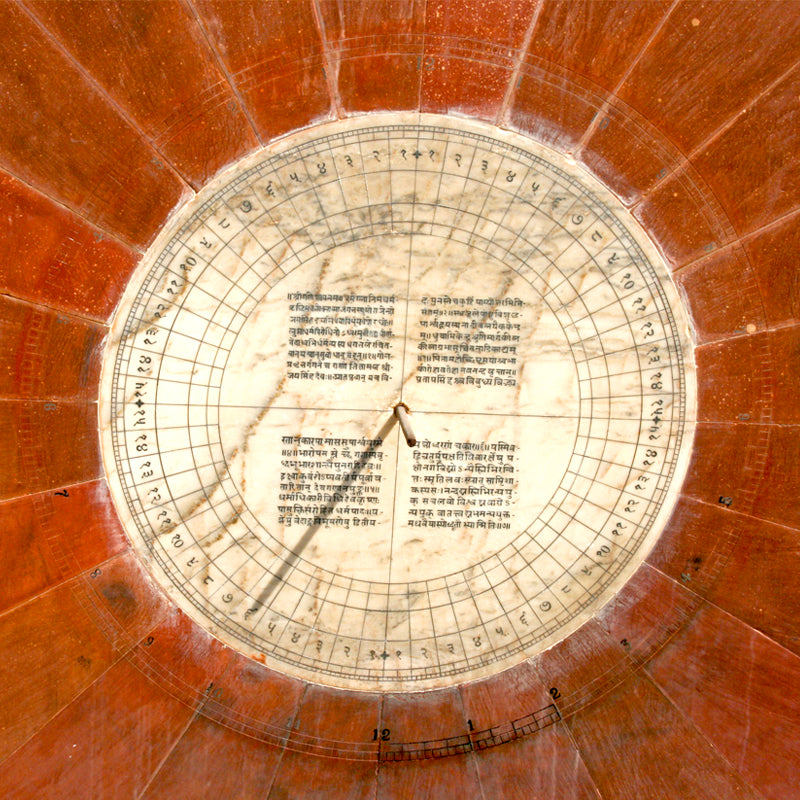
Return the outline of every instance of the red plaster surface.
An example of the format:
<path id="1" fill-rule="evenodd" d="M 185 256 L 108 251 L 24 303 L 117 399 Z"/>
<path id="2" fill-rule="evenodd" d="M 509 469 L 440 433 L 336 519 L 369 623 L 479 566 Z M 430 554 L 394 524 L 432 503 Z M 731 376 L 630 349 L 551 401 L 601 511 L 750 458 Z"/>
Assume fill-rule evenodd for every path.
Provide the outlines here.
<path id="1" fill-rule="evenodd" d="M 792 3 L 694 2 L 362 0 L 179 0 L 86 3 L 25 1 L 0 8 L 0 452 L 0 685 L 0 757 L 3 792 L 12 798 L 224 797 L 259 798 L 487 798 L 789 800 L 798 797 L 800 658 L 799 508 L 800 480 L 800 285 L 798 281 L 798 18 Z M 607 606 L 573 635 L 528 662 L 481 681 L 441 691 L 378 695 L 336 691 L 290 679 L 238 654 L 193 624 L 154 583 L 127 543 L 105 487 L 97 430 L 98 369 L 105 328 L 137 261 L 175 206 L 222 167 L 271 139 L 313 122 L 366 111 L 419 109 L 496 120 L 575 157 L 629 204 L 671 266 L 696 326 L 700 418 L 690 468 L 671 520 L 645 563 Z M 543 710 L 549 715 L 538 730 L 517 730 L 515 723 Z M 375 729 L 391 731 L 387 745 L 373 741 Z"/>

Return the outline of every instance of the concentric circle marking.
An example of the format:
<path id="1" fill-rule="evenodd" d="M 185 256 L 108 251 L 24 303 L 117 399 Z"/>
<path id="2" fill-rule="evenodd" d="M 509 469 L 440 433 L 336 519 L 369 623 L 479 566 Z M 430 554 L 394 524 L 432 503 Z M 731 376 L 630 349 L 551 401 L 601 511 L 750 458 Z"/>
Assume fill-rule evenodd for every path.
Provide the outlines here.
<path id="1" fill-rule="evenodd" d="M 118 311 L 106 354 L 101 399 L 103 451 L 112 492 L 127 531 L 158 580 L 194 619 L 228 644 L 291 675 L 344 688 L 416 690 L 470 680 L 508 667 L 568 635 L 608 600 L 644 558 L 668 517 L 688 459 L 694 415 L 694 375 L 687 321 L 660 255 L 614 197 L 559 155 L 515 134 L 460 120 L 414 115 L 390 115 L 333 123 L 300 133 L 250 158 L 219 178 L 181 212 L 151 248 Z M 399 402 L 409 409 L 417 444 L 409 448 L 393 413 Z"/>

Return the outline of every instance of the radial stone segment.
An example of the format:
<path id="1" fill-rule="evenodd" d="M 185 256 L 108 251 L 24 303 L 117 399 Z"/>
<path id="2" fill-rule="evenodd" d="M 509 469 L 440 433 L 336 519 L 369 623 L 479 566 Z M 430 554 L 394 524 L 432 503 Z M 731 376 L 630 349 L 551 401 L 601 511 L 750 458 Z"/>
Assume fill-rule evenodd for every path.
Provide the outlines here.
<path id="1" fill-rule="evenodd" d="M 338 687 L 377 690 L 422 689 L 463 682 L 507 668 L 570 634 L 610 598 L 643 560 L 667 519 L 687 463 L 694 416 L 694 370 L 687 321 L 668 273 L 656 250 L 613 195 L 561 156 L 523 137 L 480 124 L 431 116 L 393 115 L 343 121 L 303 131 L 235 166 L 189 203 L 150 249 L 119 308 L 105 357 L 101 402 L 103 451 L 113 495 L 129 536 L 157 579 L 192 618 L 226 643 L 288 674 Z"/>

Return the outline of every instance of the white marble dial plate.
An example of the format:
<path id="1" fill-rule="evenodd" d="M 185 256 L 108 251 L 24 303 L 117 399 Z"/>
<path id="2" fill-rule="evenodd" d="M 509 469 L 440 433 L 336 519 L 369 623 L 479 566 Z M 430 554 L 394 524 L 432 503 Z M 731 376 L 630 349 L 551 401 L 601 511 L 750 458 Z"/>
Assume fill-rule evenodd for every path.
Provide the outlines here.
<path id="1" fill-rule="evenodd" d="M 608 191 L 562 156 L 518 135 L 466 120 L 398 113 L 331 123 L 300 132 L 246 160 L 221 176 L 178 213 L 146 255 L 116 315 L 105 356 L 100 407 L 103 454 L 111 490 L 129 536 L 154 575 L 183 609 L 221 640 L 285 673 L 342 688 L 409 691 L 463 682 L 506 668 L 566 637 L 608 601 L 645 557 L 667 520 L 687 465 L 694 423 L 694 370 L 688 321 L 660 255 L 628 213 Z M 392 412 L 399 402 L 407 405 L 418 444 L 409 448 Z"/>

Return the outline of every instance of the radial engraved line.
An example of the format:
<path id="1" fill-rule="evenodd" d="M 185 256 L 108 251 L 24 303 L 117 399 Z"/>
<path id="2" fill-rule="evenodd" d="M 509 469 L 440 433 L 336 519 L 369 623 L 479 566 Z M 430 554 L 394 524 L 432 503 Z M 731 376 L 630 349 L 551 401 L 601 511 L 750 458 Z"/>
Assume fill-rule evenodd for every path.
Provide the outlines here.
<path id="1" fill-rule="evenodd" d="M 462 579 L 469 593 L 470 598 L 475 608 L 475 618 L 477 625 L 481 627 L 487 640 L 489 643 L 491 649 L 494 650 L 495 646 L 492 642 L 492 637 L 489 631 L 488 623 L 484 620 L 476 599 L 472 590 L 472 586 L 468 577 L 462 572 Z M 483 654 L 479 654 L 479 658 Z"/>
<path id="2" fill-rule="evenodd" d="M 452 616 L 456 634 L 460 643 L 464 661 L 469 665 L 469 657 L 467 654 L 467 650 L 464 639 L 464 633 L 461 627 L 461 622 L 457 613 L 453 599 L 453 594 L 449 582 L 445 578 L 445 590 L 449 601 L 443 607 L 448 608 Z"/>
<path id="3" fill-rule="evenodd" d="M 406 372 L 406 360 L 408 345 L 408 329 L 410 310 L 410 280 L 413 254 L 414 226 L 417 175 L 416 168 L 419 159 L 415 160 L 414 178 L 414 189 L 412 197 L 411 220 L 408 237 L 409 241 L 406 280 L 405 313 L 401 367 L 400 401 L 402 403 Z M 390 528 L 389 557 L 387 580 L 387 609 L 385 617 L 384 634 L 384 652 L 386 649 L 386 641 L 388 637 L 389 607 L 389 600 L 391 589 L 396 512 L 400 455 L 403 438 L 398 430 L 396 436 L 395 455 L 396 453 Z M 390 205 L 393 206 L 394 195 L 390 193 Z M 416 148 L 419 149 L 419 134 L 416 136 Z M 386 662 L 384 658 L 383 665 L 385 671 Z M 388 169 L 391 173 L 391 163 Z"/>
<path id="4" fill-rule="evenodd" d="M 317 626 L 320 616 L 327 601 L 327 597 L 333 584 L 333 581 L 325 581 L 318 577 L 319 584 L 326 587 L 323 597 L 319 598 L 319 593 L 315 596 L 319 601 L 318 607 L 312 623 L 308 625 L 309 631 L 308 640 L 300 654 L 300 658 L 310 658 L 316 661 L 322 660 L 316 655 L 307 656 L 306 651 L 311 642 L 311 637 L 316 631 L 318 635 L 325 635 L 319 633 Z"/>
<path id="5" fill-rule="evenodd" d="M 334 658 L 336 643 L 336 639 L 345 638 L 341 636 L 341 623 L 348 606 L 350 594 L 352 590 L 352 580 L 343 576 L 335 576 L 348 581 L 347 591 L 343 601 L 341 603 L 341 610 L 336 628 L 333 633 L 334 639 L 334 643 L 325 666 L 329 668 Z M 346 638 L 353 638 L 352 635 Z M 344 665 L 339 665 L 341 669 Z"/>
<path id="6" fill-rule="evenodd" d="M 343 181 L 343 177 L 339 168 L 336 158 L 339 149 L 344 145 L 340 139 L 335 146 L 337 151 L 334 151 L 334 144 L 332 139 L 328 139 L 325 143 L 327 144 L 327 151 L 331 159 L 335 171 L 336 177 L 327 183 L 335 183 L 338 189 L 341 201 L 341 213 L 344 217 L 350 232 L 350 241 L 356 241 L 356 234 L 352 224 L 352 209 L 348 208 L 347 197 Z"/>
<path id="7" fill-rule="evenodd" d="M 541 295 L 542 274 L 555 279 L 546 290 L 547 304 L 563 330 L 566 323 L 570 329 L 565 341 L 574 356 L 582 348 L 582 357 L 575 360 L 587 365 L 578 372 L 578 391 L 583 396 L 575 414 L 521 414 L 520 417 L 539 420 L 558 419 L 579 421 L 575 448 L 555 497 L 527 529 L 514 538 L 507 553 L 517 551 L 520 546 L 527 553 L 518 537 L 524 536 L 539 542 L 545 530 L 556 530 L 566 542 L 559 560 L 570 565 L 566 574 L 574 573 L 582 564 L 596 563 L 593 553 L 603 542 L 614 546 L 616 555 L 589 583 L 587 577 L 576 585 L 570 577 L 571 595 L 554 594 L 545 583 L 540 591 L 536 589 L 539 584 L 517 574 L 519 567 L 514 557 L 502 568 L 510 574 L 496 585 L 492 584 L 484 593 L 478 583 L 464 587 L 444 577 L 443 594 L 450 601 L 438 608 L 437 618 L 429 598 L 427 610 L 418 609 L 429 615 L 435 639 L 418 640 L 419 646 L 435 640 L 437 623 L 451 612 L 443 613 L 448 605 L 454 615 L 465 604 L 470 610 L 466 619 L 472 619 L 472 612 L 477 614 L 473 623 L 455 621 L 465 657 L 430 667 L 427 664 L 437 664 L 440 655 L 448 656 L 444 649 L 446 639 L 432 645 L 432 661 L 415 652 L 414 625 L 409 596 L 412 586 L 405 586 L 405 593 L 391 594 L 394 559 L 399 561 L 400 553 L 393 552 L 396 534 L 398 540 L 401 520 L 397 515 L 400 456 L 399 436 L 395 442 L 394 494 L 391 508 L 388 577 L 384 606 L 382 607 L 383 587 L 375 580 L 356 586 L 351 580 L 346 591 L 333 591 L 334 582 L 326 582 L 319 592 L 324 604 L 309 609 L 303 638 L 297 645 L 301 653 L 286 649 L 288 660 L 313 670 L 313 662 L 321 664 L 321 670 L 354 677 L 361 675 L 369 680 L 429 680 L 434 673 L 443 676 L 480 668 L 490 662 L 478 654 L 475 659 L 465 655 L 482 651 L 473 651 L 471 635 L 486 632 L 485 649 L 505 653 L 509 646 L 501 644 L 486 626 L 504 623 L 520 638 L 515 624 L 523 608 L 532 610 L 536 620 L 539 603 L 545 596 L 557 607 L 562 598 L 574 597 L 574 602 L 568 603 L 571 612 L 588 605 L 588 597 L 603 592 L 611 577 L 623 568 L 628 553 L 632 553 L 650 529 L 667 494 L 667 485 L 680 455 L 682 422 L 674 418 L 684 410 L 683 352 L 679 329 L 677 332 L 656 271 L 643 254 L 651 252 L 644 247 L 644 253 L 624 225 L 592 194 L 583 193 L 581 184 L 567 167 L 567 172 L 549 163 L 546 157 L 532 156 L 524 149 L 518 152 L 506 139 L 408 124 L 361 128 L 349 136 L 338 132 L 335 137 L 316 137 L 270 159 L 266 173 L 263 162 L 248 172 L 274 177 L 279 193 L 285 196 L 269 205 L 265 192 L 263 222 L 274 224 L 274 218 L 289 217 L 289 211 L 300 209 L 311 221 L 300 226 L 303 238 L 299 239 L 289 230 L 290 225 L 276 226 L 276 240 L 279 235 L 283 241 L 276 246 L 284 249 L 291 263 L 304 263 L 311 253 L 319 253 L 341 244 L 342 237 L 363 238 L 353 226 L 358 220 L 345 209 L 345 216 L 333 218 L 330 213 L 342 199 L 346 207 L 351 194 L 344 189 L 343 173 L 347 172 L 354 191 L 363 180 L 366 191 L 371 185 L 380 188 L 381 182 L 372 182 L 372 177 L 382 172 L 383 180 L 389 180 L 388 213 L 390 229 L 381 224 L 381 235 L 399 233 L 408 228 L 409 248 L 406 280 L 405 332 L 402 353 L 401 398 L 405 382 L 406 362 L 414 350 L 409 346 L 408 331 L 410 326 L 410 275 L 413 267 L 415 226 L 429 219 L 429 209 L 416 203 L 416 192 L 424 174 L 426 185 L 438 199 L 447 191 L 445 201 L 456 193 L 451 193 L 450 181 L 462 182 L 476 191 L 473 203 L 461 192 L 455 209 L 448 211 L 435 202 L 432 208 L 431 225 L 437 224 L 437 209 L 447 214 L 450 228 L 473 232 L 470 240 L 482 251 L 514 270 Z M 142 320 L 130 315 L 127 320 L 127 333 L 114 366 L 115 378 L 121 389 L 112 398 L 117 415 L 111 427 L 113 453 L 118 462 L 123 457 L 136 463 L 119 471 L 123 491 L 140 532 L 146 541 L 151 541 L 169 565 L 167 571 L 176 573 L 188 593 L 200 598 L 209 592 L 194 588 L 199 581 L 195 571 L 183 576 L 179 551 L 169 545 L 169 535 L 154 535 L 158 527 L 147 519 L 194 496 L 207 496 L 201 507 L 191 507 L 184 526 L 193 541 L 204 550 L 215 538 L 215 531 L 224 529 L 224 523 L 238 502 L 245 502 L 228 478 L 219 440 L 209 441 L 205 433 L 213 427 L 210 417 L 222 408 L 218 380 L 213 380 L 209 371 L 230 361 L 229 348 L 216 348 L 219 358 L 208 357 L 204 348 L 197 351 L 197 358 L 188 357 L 197 346 L 240 331 L 240 316 L 250 316 L 243 309 L 255 301 L 263 284 L 268 282 L 256 274 L 255 289 L 235 291 L 239 285 L 221 272 L 217 265 L 229 260 L 232 244 L 239 240 L 231 237 L 208 262 L 197 253 L 198 261 L 204 265 L 191 277 L 202 282 L 212 276 L 222 289 L 218 294 L 200 285 L 197 292 L 188 287 L 172 306 L 172 323 L 152 326 L 159 329 L 159 340 L 166 334 L 166 343 L 160 351 L 137 345 L 134 337 L 149 324 L 146 312 L 153 299 L 171 302 L 162 289 L 174 277 L 181 251 L 170 252 L 177 245 L 174 236 L 168 248 L 164 248 L 156 266 L 151 270 L 132 307 L 141 309 Z M 156 359 L 152 428 L 132 428 L 125 419 L 131 415 L 126 397 L 138 376 L 133 365 L 141 353 Z M 143 431 L 155 439 L 155 445 L 169 433 L 168 439 L 163 439 L 169 449 L 152 453 L 161 461 L 163 479 L 167 481 L 165 500 L 151 507 L 144 491 L 152 484 L 142 476 L 135 465 L 145 458 L 131 451 L 134 436 Z M 245 578 L 244 567 L 234 563 L 279 564 L 272 552 L 270 561 L 267 549 L 249 553 L 254 543 L 249 540 L 248 535 L 261 535 L 250 515 L 243 522 L 251 532 L 239 541 L 217 542 L 207 554 L 216 553 L 216 547 L 223 547 L 220 558 L 232 568 L 221 571 L 223 581 L 232 577 Z M 231 194 L 234 190 L 244 192 L 249 184 L 241 178 L 229 183 L 201 207 L 196 207 L 189 222 L 184 223 L 181 234 L 191 229 L 192 241 L 207 232 L 217 233 L 216 226 L 221 213 L 217 205 L 224 194 L 231 202 L 222 208 L 238 218 Z M 651 484 L 642 484 L 650 488 L 642 493 L 633 488 L 633 476 L 649 446 L 646 427 L 653 421 L 649 401 L 668 402 L 667 415 L 657 416 L 667 444 L 652 447 L 658 454 L 653 467 L 646 468 Z M 337 637 L 346 621 L 346 604 L 363 605 L 360 592 L 363 588 L 372 610 L 362 609 L 362 616 L 353 618 L 363 626 L 358 649 L 367 658 L 353 668 L 352 657 L 342 653 Z M 371 659 L 366 649 L 379 646 L 380 611 L 384 611 L 384 648 L 387 642 L 390 621 L 395 636 L 403 629 L 403 644 L 407 642 L 410 660 L 408 668 L 387 665 L 386 661 Z M 526 184 L 539 171 L 546 187 L 521 231 L 513 231 L 513 237 L 505 228 L 511 221 L 511 213 Z M 434 169 L 426 169 L 428 162 L 417 160 L 412 173 L 406 161 L 398 162 L 392 153 L 413 138 L 415 129 L 417 146 L 423 141 L 437 149 L 442 144 L 438 181 L 434 178 Z M 361 169 L 350 175 L 341 156 L 354 138 L 363 151 L 377 145 L 382 150 L 384 141 L 389 149 L 380 153 L 381 165 L 368 156 L 371 180 L 368 182 L 363 153 Z M 647 364 L 646 348 L 656 343 L 660 349 L 662 360 L 658 366 L 665 376 L 663 383 L 671 381 L 665 391 L 650 393 L 650 367 Z M 309 576 L 306 563 L 296 563 L 290 583 L 297 583 L 297 610 L 302 608 L 311 587 L 316 587 L 321 578 Z M 579 237 L 588 240 L 591 225 L 602 220 L 605 237 L 598 250 L 590 243 L 589 249 L 594 254 L 576 268 L 580 253 L 574 246 Z M 557 232 L 559 245 L 565 232 L 571 235 L 568 243 L 547 258 L 531 244 Z M 328 654 L 314 649 L 317 645 L 311 634 L 319 622 L 336 629 Z M 157 397 L 175 391 L 183 394 L 188 385 L 192 391 L 207 394 L 207 402 L 166 402 Z M 559 621 L 552 620 L 550 611 L 546 617 L 551 620 L 532 632 L 529 627 L 522 637 L 528 641 L 545 638 L 553 628 L 567 621 L 566 615 L 559 614 Z M 604 266 L 611 247 L 620 246 L 631 264 L 613 272 Z M 647 292 L 648 313 L 641 317 L 628 308 L 637 291 Z M 632 269 L 637 282 L 644 280 L 645 288 L 622 292 L 622 275 L 625 269 Z M 595 284 L 580 280 L 579 273 L 584 266 L 596 265 L 605 280 Z M 617 545 L 606 527 L 618 519 L 629 525 L 622 538 L 626 546 Z M 497 255 L 499 251 L 481 232 L 495 231 L 502 242 L 514 239 L 507 255 Z M 588 213 L 582 212 L 591 221 L 573 232 L 569 214 L 586 204 Z M 523 178 L 508 192 L 508 202 L 501 194 L 506 191 L 506 169 L 515 171 L 518 163 Z M 525 573 L 532 578 L 540 571 L 549 576 L 551 569 L 544 561 L 529 560 Z M 532 264 L 541 264 L 539 272 L 532 266 L 525 267 L 519 256 L 510 250 L 533 247 Z M 543 211 L 549 199 L 566 192 L 571 199 L 560 203 L 557 215 Z M 195 419 L 202 408 L 207 412 L 206 424 L 178 425 L 178 413 L 189 414 L 188 423 Z M 641 502 L 636 515 L 621 515 L 628 496 Z M 446 169 L 454 152 L 463 152 L 466 157 L 457 171 Z M 266 263 L 276 260 L 278 250 L 274 246 L 269 253 L 262 247 L 244 251 L 259 250 L 267 255 L 255 258 Z M 197 379 L 182 380 L 183 365 L 200 368 Z M 499 219 L 483 227 L 481 221 L 491 208 L 499 209 Z M 324 178 L 316 175 L 316 160 L 331 159 Z M 454 414 L 451 410 L 425 412 L 415 408 L 424 423 L 426 414 L 439 415 L 440 420 Z M 292 632 L 290 620 L 276 633 L 286 645 Z M 640 328 L 646 322 L 653 322 L 657 337 L 644 338 Z M 408 618 L 395 626 L 390 612 L 409 609 Z M 480 171 L 480 158 L 490 158 L 493 167 L 485 177 Z M 260 223 L 246 217 L 238 221 L 257 234 Z M 188 431 L 188 446 L 181 447 L 174 431 Z M 209 478 L 214 468 L 223 470 L 226 480 L 213 482 Z M 410 210 L 406 202 L 407 190 L 414 181 L 414 201 Z M 196 486 L 184 479 L 187 473 L 205 476 Z M 634 399 L 640 410 L 639 418 L 626 416 Z M 289 173 L 296 172 L 304 179 L 305 186 L 289 181 Z M 235 271 L 244 275 L 253 268 L 237 261 Z M 500 412 L 473 412 L 475 417 L 506 416 Z M 266 610 L 250 623 L 263 626 Z M 518 600 L 515 616 L 505 605 L 512 606 L 511 596 Z M 624 322 L 613 322 L 618 309 L 624 314 Z M 480 557 L 477 563 L 485 576 L 487 567 Z M 260 408 L 261 406 L 233 405 L 232 409 Z M 532 598 L 519 591 L 522 585 L 531 590 Z M 205 335 L 195 338 L 191 334 L 204 327 Z M 584 428 L 587 415 L 596 421 L 591 426 Z M 218 328 L 219 314 L 230 309 Z M 195 252 L 189 243 L 179 242 L 189 252 Z M 565 298 L 558 309 L 551 308 L 552 303 L 559 304 L 559 296 Z M 248 646 L 247 636 L 233 635 Z M 246 286 L 253 286 L 253 275 L 246 279 Z M 640 521 L 631 523 L 625 516 L 633 516 Z M 325 613 L 329 601 L 337 604 Z M 614 469 L 607 473 L 602 470 L 613 464 Z M 332 208 L 322 208 L 323 198 Z M 615 490 L 607 502 L 606 491 Z M 315 234 L 326 239 L 315 243 Z M 404 195 L 394 194 L 392 184 Z M 326 177 L 338 184 L 330 187 Z M 313 213 L 317 205 L 323 216 Z M 492 596 L 497 599 L 498 606 L 489 601 Z M 632 425 L 619 426 L 619 423 L 631 421 Z M 430 585 L 425 581 L 428 596 L 430 598 Z M 482 213 L 474 213 L 476 202 Z M 236 559 L 227 557 L 235 549 Z M 227 624 L 219 620 L 219 625 L 227 630 Z M 486 607 L 484 620 L 479 609 Z M 278 215 L 276 207 L 288 212 Z M 165 474 L 165 465 L 170 467 L 170 475 Z M 470 176 L 470 168 L 476 169 L 475 176 Z M 223 526 L 214 525 L 216 516 Z M 150 295 L 141 293 L 148 286 Z M 612 361 L 616 372 L 609 371 Z M 237 298 L 245 297 L 237 307 Z M 176 354 L 167 354 L 167 346 Z M 471 602 L 463 592 L 467 588 Z M 225 608 L 214 613 L 224 615 Z M 607 301 L 612 292 L 616 299 Z M 574 547 L 565 548 L 568 540 Z M 345 605 L 337 605 L 345 597 Z M 635 361 L 633 370 L 627 366 Z M 626 434 L 634 426 L 640 426 Z"/>
<path id="8" fill-rule="evenodd" d="M 496 582 L 490 581 L 484 563 L 489 560 L 487 559 L 481 561 L 477 564 L 480 568 L 489 586 L 497 601 L 500 610 L 502 614 L 507 620 L 509 625 L 518 641 L 521 639 L 520 635 L 516 628 L 508 611 L 505 606 L 504 602 L 501 598 L 497 591 L 497 587 Z"/>

